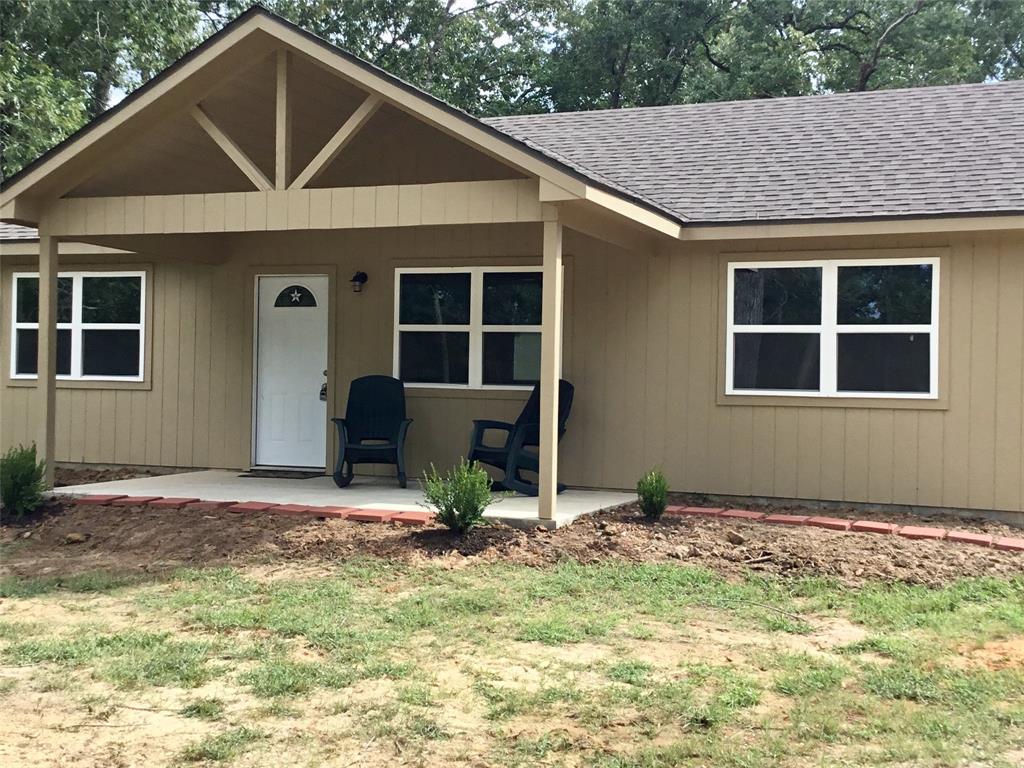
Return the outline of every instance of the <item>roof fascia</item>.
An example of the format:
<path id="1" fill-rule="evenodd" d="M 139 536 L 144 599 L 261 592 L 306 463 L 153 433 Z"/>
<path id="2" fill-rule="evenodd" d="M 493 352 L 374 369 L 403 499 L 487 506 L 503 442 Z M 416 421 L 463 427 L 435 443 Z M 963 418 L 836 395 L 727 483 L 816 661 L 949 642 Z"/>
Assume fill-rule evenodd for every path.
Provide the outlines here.
<path id="1" fill-rule="evenodd" d="M 541 177 L 539 185 L 539 198 L 542 203 L 549 202 L 556 203 L 585 201 L 593 207 L 614 215 L 615 218 L 622 217 L 642 227 L 676 239 L 682 229 L 679 224 L 620 197 L 589 185 L 585 186 L 581 194 L 575 194 Z"/>
<path id="2" fill-rule="evenodd" d="M 680 228 L 679 240 L 686 241 L 740 240 L 865 235 L 919 234 L 995 230 L 1024 230 L 1024 215 L 982 215 L 978 216 L 952 216 L 891 219 L 875 219 L 863 221 L 833 221 L 723 225 L 692 225 Z"/>

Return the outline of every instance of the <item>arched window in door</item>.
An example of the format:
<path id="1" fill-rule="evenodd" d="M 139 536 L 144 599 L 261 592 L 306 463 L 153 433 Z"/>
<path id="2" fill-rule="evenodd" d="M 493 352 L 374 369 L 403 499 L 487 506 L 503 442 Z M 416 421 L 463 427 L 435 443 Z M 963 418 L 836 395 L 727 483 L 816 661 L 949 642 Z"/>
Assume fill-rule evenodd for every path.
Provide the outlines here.
<path id="1" fill-rule="evenodd" d="M 306 287 L 299 285 L 290 285 L 282 290 L 275 299 L 274 308 L 291 307 L 317 307 L 317 302 L 313 294 Z"/>

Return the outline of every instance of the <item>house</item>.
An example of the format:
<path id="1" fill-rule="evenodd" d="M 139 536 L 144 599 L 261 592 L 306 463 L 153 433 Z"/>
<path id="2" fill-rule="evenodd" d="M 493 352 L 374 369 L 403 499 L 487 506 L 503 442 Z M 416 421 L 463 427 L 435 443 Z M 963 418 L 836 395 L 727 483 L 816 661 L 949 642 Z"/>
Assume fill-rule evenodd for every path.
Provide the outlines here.
<path id="1" fill-rule="evenodd" d="M 183 467 L 332 466 L 336 449 L 327 419 L 343 411 L 349 381 L 369 373 L 392 373 L 407 382 L 411 471 L 450 464 L 464 453 L 472 418 L 515 418 L 531 379 L 543 381 L 539 515 L 550 518 L 557 503 L 554 478 L 584 488 L 631 488 L 642 471 L 661 465 L 675 490 L 718 494 L 1024 513 L 1024 81 L 855 94 L 477 120 L 260 9 L 253 9 L 3 185 L 0 219 L 38 230 L 38 243 L 21 239 L 1 244 L 2 446 L 34 441 L 49 460 Z M 569 430 L 558 448 L 553 386 L 560 374 L 577 385 Z"/>

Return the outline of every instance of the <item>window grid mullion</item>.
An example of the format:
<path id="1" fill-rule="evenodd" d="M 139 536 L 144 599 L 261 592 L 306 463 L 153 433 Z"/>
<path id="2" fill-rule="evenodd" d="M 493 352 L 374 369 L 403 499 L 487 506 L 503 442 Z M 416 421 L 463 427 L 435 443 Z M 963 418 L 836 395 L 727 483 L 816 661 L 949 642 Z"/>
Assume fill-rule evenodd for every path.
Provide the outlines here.
<path id="1" fill-rule="evenodd" d="M 541 332 L 542 326 L 536 325 L 486 325 L 482 326 L 482 333 L 532 333 Z"/>
<path id="2" fill-rule="evenodd" d="M 837 334 L 902 334 L 929 333 L 933 331 L 934 327 L 930 325 L 920 324 L 875 324 L 871 325 L 866 324 L 862 325 L 836 325 Z"/>
<path id="3" fill-rule="evenodd" d="M 469 378 L 469 386 L 477 388 L 482 386 L 482 356 L 483 300 L 483 268 L 475 268 L 470 271 L 471 280 L 470 289 L 470 301 Z"/>
<path id="4" fill-rule="evenodd" d="M 823 262 L 822 267 L 821 321 L 820 352 L 820 390 L 823 395 L 832 396 L 837 392 L 837 312 L 838 289 L 837 285 L 838 267 L 834 262 Z"/>
<path id="5" fill-rule="evenodd" d="M 454 332 L 469 333 L 472 327 L 468 324 L 406 324 L 396 326 L 400 332 Z"/>
<path id="6" fill-rule="evenodd" d="M 735 333 L 744 333 L 803 334 L 812 333 L 816 334 L 822 332 L 822 325 L 742 325 L 738 324 L 732 326 L 731 330 Z"/>
<path id="7" fill-rule="evenodd" d="M 83 300 L 82 296 L 83 282 L 83 275 L 74 275 L 72 279 L 71 351 L 70 376 L 77 378 L 82 377 L 82 316 Z"/>

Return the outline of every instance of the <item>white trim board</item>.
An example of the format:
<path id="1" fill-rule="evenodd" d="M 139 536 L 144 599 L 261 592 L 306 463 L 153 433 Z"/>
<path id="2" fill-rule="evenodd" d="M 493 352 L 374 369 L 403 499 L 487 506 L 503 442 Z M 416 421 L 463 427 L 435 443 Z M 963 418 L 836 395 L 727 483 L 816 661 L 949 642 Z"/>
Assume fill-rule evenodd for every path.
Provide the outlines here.
<path id="1" fill-rule="evenodd" d="M 727 264 L 725 363 L 725 395 L 830 398 L 871 398 L 933 400 L 939 399 L 940 261 L 938 257 L 851 259 L 818 259 L 775 261 L 731 261 Z M 836 320 L 838 275 L 839 267 L 905 266 L 926 264 L 932 266 L 930 320 L 928 324 L 838 324 Z M 929 392 L 846 391 L 838 389 L 838 336 L 844 334 L 903 334 L 929 333 Z M 819 324 L 795 325 L 770 325 L 738 324 L 734 323 L 735 273 L 736 269 L 766 269 L 771 268 L 821 268 L 821 318 Z M 775 390 L 736 388 L 734 384 L 734 339 L 736 333 L 807 334 L 820 334 L 819 390 Z"/>
<path id="2" fill-rule="evenodd" d="M 542 267 L 527 265 L 511 266 L 414 267 L 400 267 L 395 269 L 394 281 L 393 332 L 393 376 L 400 379 L 400 332 L 450 332 L 465 333 L 469 335 L 468 384 L 451 383 L 403 382 L 407 388 L 470 390 L 531 390 L 532 386 L 511 384 L 483 384 L 483 335 L 489 332 L 542 333 L 542 325 L 487 325 L 483 324 L 484 275 L 488 273 L 513 273 L 517 272 L 542 274 Z M 402 274 L 468 274 L 470 278 L 470 322 L 466 324 L 433 324 L 425 325 L 400 323 L 400 302 L 401 278 Z"/>
<path id="3" fill-rule="evenodd" d="M 69 278 L 73 279 L 71 322 L 57 322 L 57 329 L 71 331 L 71 347 L 70 374 L 57 374 L 57 381 L 143 382 L 145 378 L 147 298 L 148 290 L 146 272 L 138 270 L 76 270 L 58 272 L 58 279 Z M 94 277 L 136 277 L 140 279 L 139 323 L 87 323 L 82 321 L 83 279 Z M 139 345 L 138 376 L 99 375 L 82 375 L 82 332 L 89 330 L 133 330 L 139 332 Z M 11 279 L 11 318 L 9 376 L 11 380 L 38 380 L 38 374 L 17 374 L 17 330 L 22 329 L 39 329 L 39 322 L 18 322 L 17 317 L 17 280 L 25 278 L 39 278 L 39 272 L 14 272 Z"/>

